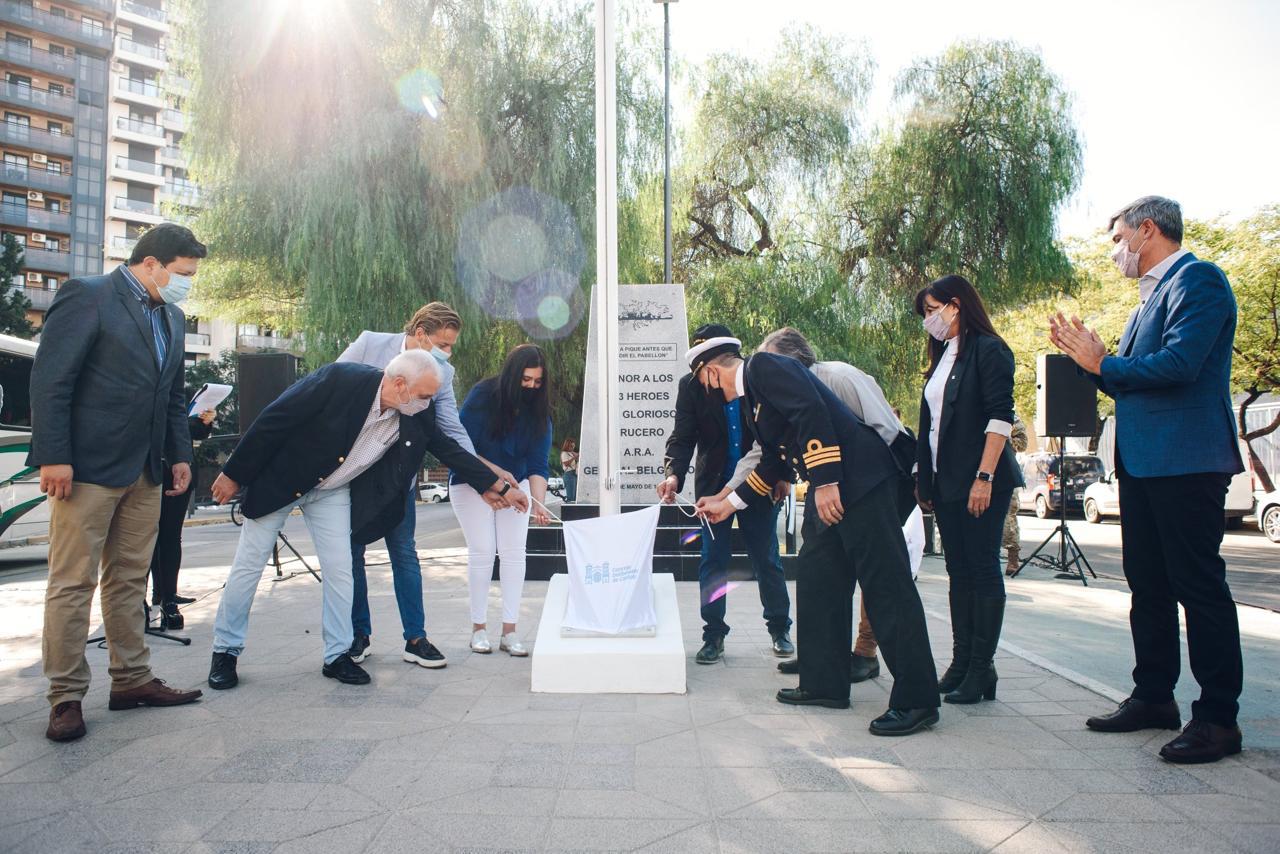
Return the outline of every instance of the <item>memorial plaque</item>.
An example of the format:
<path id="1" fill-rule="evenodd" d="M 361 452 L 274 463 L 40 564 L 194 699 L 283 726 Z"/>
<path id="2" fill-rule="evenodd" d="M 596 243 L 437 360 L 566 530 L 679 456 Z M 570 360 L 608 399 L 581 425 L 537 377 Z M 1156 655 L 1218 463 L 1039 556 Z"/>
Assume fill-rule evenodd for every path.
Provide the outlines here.
<path id="1" fill-rule="evenodd" d="M 622 468 L 636 470 L 620 477 L 622 504 L 650 504 L 657 500 L 655 488 L 663 478 L 663 460 L 667 438 L 673 426 L 679 379 L 689 371 L 683 357 L 689 346 L 683 285 L 619 285 L 619 343 L 617 384 Z M 580 503 L 599 502 L 598 475 L 599 442 L 597 412 L 600 385 L 595 357 L 598 321 L 593 297 L 589 328 L 580 451 L 580 476 L 577 496 Z M 692 498 L 692 476 L 686 478 L 684 497 Z"/>

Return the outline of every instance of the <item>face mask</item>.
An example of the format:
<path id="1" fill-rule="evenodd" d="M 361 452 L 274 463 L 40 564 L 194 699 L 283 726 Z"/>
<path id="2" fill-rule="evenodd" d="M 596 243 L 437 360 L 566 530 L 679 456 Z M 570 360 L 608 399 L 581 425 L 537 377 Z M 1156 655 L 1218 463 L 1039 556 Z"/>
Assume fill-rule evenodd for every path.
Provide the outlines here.
<path id="1" fill-rule="evenodd" d="M 522 387 L 520 391 L 520 397 L 522 404 L 528 405 L 532 403 L 536 398 L 541 389 Z"/>
<path id="2" fill-rule="evenodd" d="M 413 416 L 425 410 L 431 404 L 431 398 L 421 399 L 410 396 L 408 400 L 403 402 L 397 403 L 395 408 L 402 414 L 408 416 Z"/>
<path id="3" fill-rule="evenodd" d="M 954 315 L 949 319 L 945 317 L 946 306 L 923 319 L 923 326 L 927 333 L 939 341 L 946 341 L 951 337 L 950 328 Z"/>
<path id="4" fill-rule="evenodd" d="M 1111 256 L 1117 267 L 1125 278 L 1135 279 L 1139 278 L 1139 253 L 1141 245 L 1145 245 L 1145 238 L 1140 246 L 1138 251 L 1132 250 L 1130 245 L 1132 237 L 1128 240 L 1118 243 Z"/>
<path id="5" fill-rule="evenodd" d="M 190 277 L 174 273 L 170 273 L 168 285 L 160 287 L 153 276 L 151 277 L 152 283 L 156 288 L 162 301 L 167 304 L 175 304 L 185 300 L 192 286 L 192 281 Z"/>
<path id="6" fill-rule="evenodd" d="M 441 365 L 446 363 L 450 360 L 451 353 L 433 345 L 431 350 L 431 354 Z"/>

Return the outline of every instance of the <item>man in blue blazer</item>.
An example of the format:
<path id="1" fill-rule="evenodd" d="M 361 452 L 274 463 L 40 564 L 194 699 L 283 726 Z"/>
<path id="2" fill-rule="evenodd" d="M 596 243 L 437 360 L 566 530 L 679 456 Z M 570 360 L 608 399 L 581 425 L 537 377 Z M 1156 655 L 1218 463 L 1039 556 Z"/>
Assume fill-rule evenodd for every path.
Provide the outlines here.
<path id="1" fill-rule="evenodd" d="M 162 459 L 171 462 L 172 495 L 184 494 L 190 482 L 191 444 L 188 432 L 183 366 L 185 318 L 177 303 L 184 299 L 206 249 L 187 228 L 166 222 L 141 235 L 128 262 L 106 275 L 69 279 L 58 292 L 46 316 L 31 374 L 32 436 L 27 465 L 40 468 L 40 489 L 48 495 L 50 508 L 49 575 L 44 614 L 43 665 L 49 683 L 50 720 L 46 736 L 54 741 L 70 741 L 86 734 L 80 703 L 89 688 L 90 670 L 85 654 L 93 594 L 100 581 L 104 631 L 110 655 L 110 710 L 192 703 L 202 692 L 173 690 L 154 677 L 150 667 L 143 612 L 146 582 L 157 533 L 164 478 Z"/>
<path id="2" fill-rule="evenodd" d="M 383 371 L 369 366 L 347 363 L 327 365 L 291 387 L 260 414 L 241 440 L 212 487 L 213 498 L 223 504 L 243 488 L 244 526 L 216 618 L 209 686 L 220 691 L 238 685 L 237 658 L 243 650 L 254 593 L 277 536 L 294 508 L 302 510 L 324 572 L 323 597 L 324 676 L 349 684 L 367 684 L 371 677 L 349 656 L 352 642 L 352 540 L 366 544 L 382 537 L 400 523 L 405 511 L 404 489 L 428 450 L 490 501 L 526 509 L 528 500 L 441 430 L 430 402 L 440 389 L 440 371 L 434 358 L 417 348 L 396 356 Z"/>
<path id="3" fill-rule="evenodd" d="M 1243 470 L 1232 413 L 1229 384 L 1237 308 L 1228 280 L 1220 269 L 1180 247 L 1183 230 L 1180 206 L 1172 200 L 1151 195 L 1137 200 L 1112 217 L 1113 258 L 1125 277 L 1139 279 L 1140 304 L 1128 321 L 1115 354 L 1077 318 L 1051 317 L 1050 339 L 1116 401 L 1116 469 L 1119 476 L 1124 571 L 1132 593 L 1131 626 L 1135 650 L 1134 691 L 1115 713 L 1088 719 L 1088 727 L 1103 732 L 1126 732 L 1149 728 L 1179 729 L 1182 719 L 1173 695 L 1180 668 L 1178 603 L 1185 608 L 1191 669 L 1202 690 L 1183 733 L 1161 749 L 1163 759 L 1181 763 L 1211 762 L 1241 751 L 1241 734 L 1236 721 L 1243 678 L 1238 621 L 1220 553 L 1226 492 L 1231 476 Z"/>

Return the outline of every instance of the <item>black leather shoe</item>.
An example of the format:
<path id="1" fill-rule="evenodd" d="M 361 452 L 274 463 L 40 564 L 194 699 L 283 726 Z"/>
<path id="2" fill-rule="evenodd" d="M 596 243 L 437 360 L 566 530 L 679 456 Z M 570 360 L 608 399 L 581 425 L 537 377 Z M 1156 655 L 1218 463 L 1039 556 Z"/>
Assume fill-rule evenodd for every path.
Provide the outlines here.
<path id="1" fill-rule="evenodd" d="M 1159 704 L 1153 704 L 1131 697 L 1121 703 L 1118 709 L 1110 714 L 1087 718 L 1086 726 L 1095 731 L 1120 733 L 1137 731 L 1145 729 L 1163 729 L 1176 730 L 1181 727 L 1180 712 L 1175 701 Z"/>
<path id="2" fill-rule="evenodd" d="M 932 726 L 940 720 L 938 709 L 891 709 L 870 723 L 869 730 L 872 734 L 882 736 L 905 736 Z"/>
<path id="3" fill-rule="evenodd" d="M 371 678 L 367 672 L 354 662 L 348 653 L 344 653 L 333 661 L 324 665 L 321 673 L 326 677 L 336 679 L 344 684 L 363 685 L 371 682 Z"/>
<path id="4" fill-rule="evenodd" d="M 208 678 L 208 683 L 211 689 L 220 690 L 234 688 L 238 684 L 237 665 L 237 656 L 224 652 L 213 652 L 211 667 Z"/>
<path id="5" fill-rule="evenodd" d="M 863 656 L 851 653 L 851 674 L 850 683 L 854 684 L 876 678 L 880 675 L 880 668 L 877 656 Z"/>
<path id="6" fill-rule="evenodd" d="M 778 690 L 776 698 L 779 702 L 792 705 L 819 706 L 836 709 L 848 709 L 851 702 L 847 699 L 838 699 L 817 697 L 799 688 L 792 689 L 788 688 Z"/>
<path id="7" fill-rule="evenodd" d="M 1194 764 L 1216 762 L 1227 756 L 1240 753 L 1242 748 L 1242 733 L 1238 726 L 1229 728 L 1203 721 L 1193 719 L 1178 737 L 1161 748 L 1160 756 L 1167 761 L 1180 764 Z"/>
<path id="8" fill-rule="evenodd" d="M 795 655 L 795 648 L 787 632 L 782 632 L 777 634 L 772 635 L 772 650 L 776 657 L 789 657 Z"/>
<path id="9" fill-rule="evenodd" d="M 712 664 L 722 659 L 724 651 L 724 644 L 723 637 L 706 641 L 695 657 L 696 663 L 704 665 Z"/>
<path id="10" fill-rule="evenodd" d="M 159 625 L 160 631 L 180 630 L 184 628 L 184 619 L 178 609 L 176 601 L 165 602 L 161 607 L 161 615 Z"/>
<path id="11" fill-rule="evenodd" d="M 172 601 L 179 605 L 192 604 L 196 602 L 196 598 L 177 595 L 176 594 L 172 597 Z"/>
<path id="12" fill-rule="evenodd" d="M 369 650 L 370 646 L 370 637 L 367 635 L 361 635 L 357 634 L 354 637 L 348 654 L 353 662 L 359 663 L 363 661 L 371 654 Z"/>
<path id="13" fill-rule="evenodd" d="M 778 672 L 789 675 L 797 675 L 800 671 L 800 666 L 798 658 L 794 658 L 789 660 L 778 663 L 777 668 Z"/>

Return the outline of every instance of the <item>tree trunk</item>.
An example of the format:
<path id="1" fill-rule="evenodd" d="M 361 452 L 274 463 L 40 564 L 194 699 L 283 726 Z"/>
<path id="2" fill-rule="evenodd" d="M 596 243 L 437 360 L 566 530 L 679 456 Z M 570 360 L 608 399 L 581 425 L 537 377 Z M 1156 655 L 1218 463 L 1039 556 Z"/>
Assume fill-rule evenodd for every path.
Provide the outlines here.
<path id="1" fill-rule="evenodd" d="M 1249 455 L 1251 468 L 1263 491 L 1270 492 L 1275 491 L 1275 486 L 1270 475 L 1252 446 L 1252 440 L 1268 435 L 1280 428 L 1280 413 L 1276 416 L 1268 426 L 1252 432 L 1248 431 L 1246 417 L 1249 406 L 1262 396 L 1262 390 L 1254 388 L 1249 390 L 1248 395 L 1241 404 L 1238 417 L 1238 429 L 1240 437 L 1245 440 L 1245 444 Z"/>

